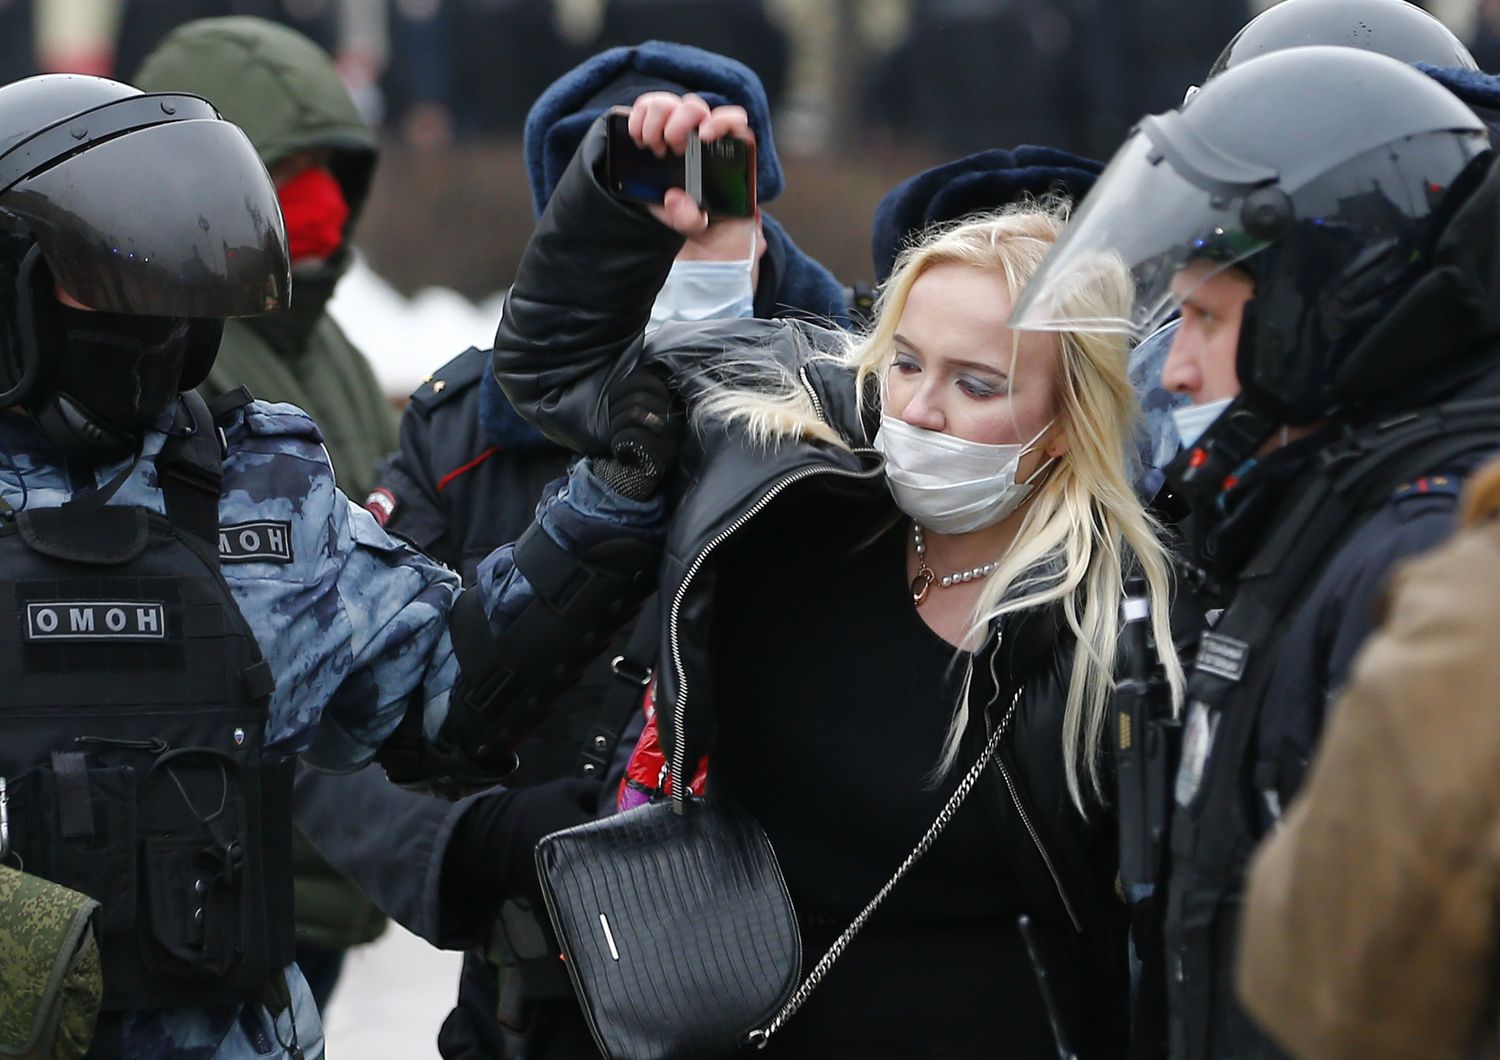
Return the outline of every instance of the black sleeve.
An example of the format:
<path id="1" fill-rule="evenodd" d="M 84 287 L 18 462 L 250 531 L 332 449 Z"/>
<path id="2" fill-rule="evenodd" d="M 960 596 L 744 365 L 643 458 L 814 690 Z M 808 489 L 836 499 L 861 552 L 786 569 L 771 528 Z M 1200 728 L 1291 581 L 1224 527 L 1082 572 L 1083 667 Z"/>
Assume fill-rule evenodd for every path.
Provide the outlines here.
<path id="1" fill-rule="evenodd" d="M 294 822 L 320 856 L 352 880 L 384 912 L 403 927 L 437 946 L 456 948 L 473 943 L 478 936 L 463 934 L 445 926 L 440 899 L 441 873 L 455 827 L 472 804 L 504 789 L 486 792 L 455 803 L 407 791 L 390 783 L 379 768 L 372 766 L 353 774 L 329 775 L 299 767 L 293 790 Z M 379 827 L 363 826 L 378 821 Z"/>
<path id="2" fill-rule="evenodd" d="M 609 413 L 603 396 L 612 382 L 629 372 L 641 357 L 641 341 L 651 307 L 684 240 L 641 208 L 612 198 L 595 175 L 605 150 L 602 119 L 588 133 L 553 195 L 525 251 L 505 303 L 494 351 L 494 370 L 504 390 L 519 412 L 565 448 L 588 455 L 609 452 Z"/>
<path id="3" fill-rule="evenodd" d="M 1258 733 L 1257 787 L 1277 792 L 1283 810 L 1300 790 L 1326 720 L 1326 711 L 1341 691 L 1357 653 L 1379 624 L 1379 603 L 1394 566 L 1439 544 L 1454 527 L 1457 492 L 1396 500 L 1386 505 L 1344 544 L 1310 592 L 1307 601 L 1290 616 L 1288 628 L 1266 696 Z"/>

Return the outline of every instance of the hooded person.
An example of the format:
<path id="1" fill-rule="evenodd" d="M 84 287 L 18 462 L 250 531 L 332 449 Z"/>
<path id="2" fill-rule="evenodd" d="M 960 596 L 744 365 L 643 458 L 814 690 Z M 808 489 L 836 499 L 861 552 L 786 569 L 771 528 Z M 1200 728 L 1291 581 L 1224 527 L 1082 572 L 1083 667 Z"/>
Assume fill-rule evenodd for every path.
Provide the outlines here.
<path id="1" fill-rule="evenodd" d="M 227 321 L 217 359 L 200 389 L 209 400 L 243 385 L 259 399 L 296 404 L 316 421 L 342 489 L 359 498 L 370 489 L 375 466 L 396 446 L 396 416 L 366 360 L 325 309 L 351 259 L 350 234 L 366 199 L 376 159 L 377 137 L 361 118 L 329 55 L 295 31 L 255 17 L 225 17 L 188 22 L 166 37 L 144 60 L 135 80 L 146 91 L 187 91 L 204 96 L 244 130 L 273 177 L 287 230 L 294 293 L 286 312 Z M 384 930 L 385 918 L 357 889 L 322 861 L 299 837 L 295 850 L 298 957 L 320 1006 L 329 998 L 346 948 L 374 940 Z"/>
<path id="2" fill-rule="evenodd" d="M 629 106 L 638 97 L 650 91 L 699 94 L 710 106 L 733 104 L 746 108 L 756 140 L 756 193 L 759 206 L 775 200 L 785 188 L 785 179 L 775 147 L 768 97 L 757 73 L 736 60 L 692 46 L 662 41 L 647 41 L 636 46 L 611 48 L 592 57 L 558 79 L 537 99 L 526 119 L 524 135 L 525 157 L 535 213 L 540 217 L 567 165 L 592 123 L 612 106 Z M 691 265 L 679 259 L 653 320 L 670 319 L 674 301 L 679 311 L 703 319 L 720 315 L 810 318 L 850 325 L 853 291 L 839 282 L 828 269 L 802 251 L 774 218 L 763 210 L 759 214 L 760 246 L 757 250 L 753 294 L 730 312 L 727 299 L 721 307 L 685 304 L 679 295 Z M 540 432 L 516 415 L 488 372 L 482 374 L 482 415 L 488 437 L 502 442 L 515 436 L 540 440 Z"/>
<path id="3" fill-rule="evenodd" d="M 209 399 L 242 385 L 264 400 L 291 402 L 306 410 L 319 425 L 342 488 L 360 498 L 370 489 L 376 464 L 396 447 L 396 417 L 367 362 L 326 310 L 335 288 L 352 259 L 351 236 L 369 192 L 377 155 L 377 135 L 365 124 L 329 56 L 308 39 L 280 25 L 254 17 L 224 17 L 188 22 L 166 37 L 144 60 L 133 82 L 146 91 L 190 91 L 210 99 L 227 118 L 243 128 L 275 181 L 288 234 L 293 273 L 293 297 L 287 312 L 228 323 L 216 363 L 202 389 Z"/>
<path id="4" fill-rule="evenodd" d="M 774 201 L 784 191 L 785 181 L 772 133 L 770 106 L 761 80 L 749 67 L 728 57 L 686 45 L 661 41 L 647 41 L 633 47 L 616 47 L 598 54 L 558 79 L 533 105 L 525 125 L 525 153 L 534 206 L 539 217 L 577 147 L 596 118 L 613 105 L 628 106 L 648 91 L 698 94 L 711 106 L 731 104 L 746 108 L 756 140 L 758 202 L 763 205 Z M 802 316 L 843 322 L 847 309 L 847 292 L 826 268 L 800 250 L 774 218 L 760 214 L 766 243 L 754 306 L 756 317 Z"/>
<path id="5" fill-rule="evenodd" d="M 357 880 L 395 920 L 439 946 L 470 948 L 456 1004 L 437 1042 L 444 1058 L 595 1056 L 596 1052 L 557 957 L 540 928 L 546 914 L 510 898 L 496 915 L 500 892 L 486 887 L 487 869 L 507 842 L 481 794 L 450 806 L 395 790 L 371 770 L 347 778 L 300 774 L 295 794 L 297 824 L 326 858 Z M 473 581 L 490 549 L 524 529 L 546 483 L 563 471 L 574 456 L 516 414 L 489 371 L 490 351 L 470 349 L 436 371 L 413 395 L 401 423 L 401 445 L 365 501 L 375 518 Z M 775 198 L 784 187 L 764 91 L 756 74 L 738 62 L 686 45 L 650 42 L 600 53 L 560 78 L 534 104 L 525 131 L 525 163 L 539 214 L 578 144 L 598 114 L 653 90 L 686 91 L 746 107 L 757 142 L 757 182 L 761 201 Z M 758 220 L 716 220 L 704 242 L 678 258 L 675 292 L 653 306 L 657 321 L 755 315 L 846 319 L 850 293 L 825 268 L 804 254 L 764 212 Z M 641 641 L 624 634 L 602 653 L 552 717 L 519 750 L 521 766 L 505 783 L 528 788 L 556 777 L 613 787 L 642 724 L 640 705 L 656 652 L 653 622 L 645 622 Z M 723 253 L 746 264 L 738 276 L 723 267 L 712 285 L 691 282 L 695 265 L 717 254 L 715 232 L 738 228 Z M 378 843 L 348 823 L 356 816 L 385 823 Z"/>

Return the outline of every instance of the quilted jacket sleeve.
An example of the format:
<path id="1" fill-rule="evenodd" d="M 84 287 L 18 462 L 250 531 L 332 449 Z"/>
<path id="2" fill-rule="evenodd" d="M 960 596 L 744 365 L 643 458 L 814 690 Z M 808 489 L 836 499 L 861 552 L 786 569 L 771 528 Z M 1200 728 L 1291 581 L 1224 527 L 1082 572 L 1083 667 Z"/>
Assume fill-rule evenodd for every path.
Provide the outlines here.
<path id="1" fill-rule="evenodd" d="M 612 381 L 628 373 L 639 362 L 648 313 L 684 240 L 638 206 L 614 199 L 595 177 L 605 149 L 602 120 L 590 130 L 559 184 L 524 253 L 506 302 L 495 345 L 494 366 L 498 380 L 517 409 L 553 440 L 578 453 L 601 455 L 608 452 L 608 412 L 603 395 Z"/>

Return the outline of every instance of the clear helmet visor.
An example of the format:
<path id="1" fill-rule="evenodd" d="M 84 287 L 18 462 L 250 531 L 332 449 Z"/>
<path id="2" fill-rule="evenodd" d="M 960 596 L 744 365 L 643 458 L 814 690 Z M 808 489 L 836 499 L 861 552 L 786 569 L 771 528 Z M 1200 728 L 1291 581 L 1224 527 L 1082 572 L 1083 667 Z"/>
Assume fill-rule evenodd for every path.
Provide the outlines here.
<path id="1" fill-rule="evenodd" d="M 0 207 L 21 218 L 38 243 L 54 278 L 64 291 L 91 309 L 127 314 L 203 318 L 246 316 L 284 308 L 288 302 L 289 268 L 283 222 L 275 189 L 258 156 L 241 130 L 225 121 L 195 120 L 169 123 L 133 131 L 84 150 L 18 183 L 0 198 Z"/>
<path id="2" fill-rule="evenodd" d="M 1138 342 L 1159 328 L 1200 283 L 1263 249 L 1271 241 L 1245 232 L 1246 199 L 1254 194 L 1256 173 L 1245 171 L 1246 184 L 1211 179 L 1190 180 L 1180 174 L 1144 131 L 1136 132 L 1117 153 L 1060 240 L 1052 248 L 1018 300 L 1009 322 L 1017 330 L 1123 334 Z M 1216 159 L 1231 176 L 1239 166 L 1235 159 Z"/>

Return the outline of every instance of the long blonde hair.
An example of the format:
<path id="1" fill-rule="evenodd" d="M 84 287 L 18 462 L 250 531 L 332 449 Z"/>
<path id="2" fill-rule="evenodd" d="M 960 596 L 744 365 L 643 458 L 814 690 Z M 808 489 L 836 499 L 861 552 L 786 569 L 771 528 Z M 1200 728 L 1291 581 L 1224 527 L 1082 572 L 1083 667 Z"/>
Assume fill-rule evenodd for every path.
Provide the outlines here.
<path id="1" fill-rule="evenodd" d="M 1127 565 L 1137 566 L 1147 583 L 1152 609 L 1152 630 L 1176 706 L 1180 703 L 1184 679 L 1169 627 L 1170 567 L 1155 524 L 1134 493 L 1130 479 L 1130 437 L 1139 409 L 1127 376 L 1127 351 L 1120 335 L 1058 331 L 1060 354 L 1057 420 L 1071 442 L 1067 453 L 1050 468 L 1030 498 L 1013 544 L 985 582 L 974 610 L 972 633 L 978 638 L 1002 615 L 1057 602 L 1077 642 L 1063 718 L 1063 753 L 1068 790 L 1081 810 L 1085 774 L 1095 795 L 1102 795 L 1099 774 L 1120 629 L 1119 613 Z M 894 356 L 894 334 L 913 284 L 933 266 L 956 263 L 1003 274 L 1013 303 L 1065 226 L 1065 209 L 1051 202 L 1024 204 L 937 230 L 904 251 L 875 302 L 873 327 L 836 357 L 854 372 L 856 392 L 865 393 L 868 378 L 882 379 Z M 770 445 L 792 436 L 847 445 L 818 416 L 803 386 L 761 362 L 703 400 L 696 414 L 740 424 L 751 440 Z M 1067 307 L 1081 320 L 1127 314 L 1132 291 L 1125 270 L 1100 270 L 1097 283 L 1075 287 L 1068 295 L 1080 304 Z M 942 754 L 939 773 L 952 768 L 970 717 L 966 681 Z M 759 383 L 748 383 L 747 375 L 759 371 Z"/>

